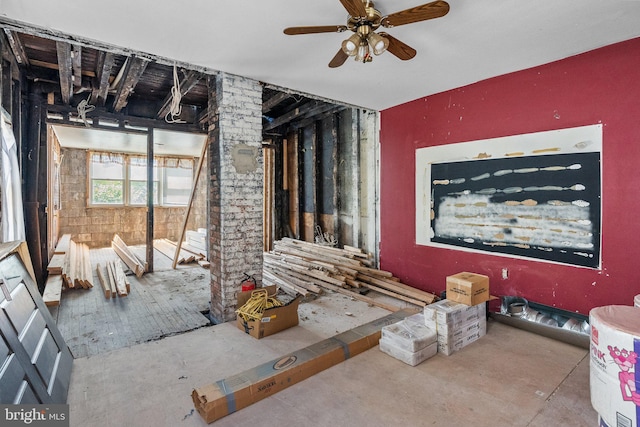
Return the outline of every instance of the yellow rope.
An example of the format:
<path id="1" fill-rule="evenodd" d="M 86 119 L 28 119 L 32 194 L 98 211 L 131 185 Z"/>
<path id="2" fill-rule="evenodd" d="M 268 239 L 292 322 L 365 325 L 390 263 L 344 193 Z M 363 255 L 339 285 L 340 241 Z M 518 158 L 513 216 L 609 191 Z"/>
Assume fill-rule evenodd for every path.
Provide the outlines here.
<path id="1" fill-rule="evenodd" d="M 277 299 L 275 295 L 269 296 L 266 289 L 258 289 L 253 291 L 248 301 L 241 307 L 236 310 L 236 312 L 244 321 L 255 320 L 260 320 L 265 310 L 275 307 L 282 306 L 282 303 Z"/>

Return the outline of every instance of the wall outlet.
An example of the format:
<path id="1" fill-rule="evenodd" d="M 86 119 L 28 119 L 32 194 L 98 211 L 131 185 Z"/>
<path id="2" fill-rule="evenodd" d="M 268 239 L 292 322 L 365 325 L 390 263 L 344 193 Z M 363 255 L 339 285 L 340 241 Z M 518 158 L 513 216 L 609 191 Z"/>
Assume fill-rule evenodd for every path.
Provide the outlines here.
<path id="1" fill-rule="evenodd" d="M 504 280 L 508 279 L 509 273 L 508 269 L 507 268 L 503 268 L 502 271 L 502 279 Z"/>

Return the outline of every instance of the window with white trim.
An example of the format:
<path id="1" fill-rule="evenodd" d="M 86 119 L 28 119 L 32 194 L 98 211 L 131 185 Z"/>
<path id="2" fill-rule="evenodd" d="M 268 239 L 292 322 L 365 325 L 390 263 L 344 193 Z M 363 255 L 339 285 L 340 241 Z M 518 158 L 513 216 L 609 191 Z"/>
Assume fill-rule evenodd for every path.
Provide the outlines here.
<path id="1" fill-rule="evenodd" d="M 89 205 L 94 206 L 145 206 L 147 202 L 147 156 L 133 154 L 89 152 Z M 193 179 L 194 160 L 190 158 L 166 157 L 154 157 L 153 177 L 154 205 L 171 207 L 186 206 L 189 200 Z"/>

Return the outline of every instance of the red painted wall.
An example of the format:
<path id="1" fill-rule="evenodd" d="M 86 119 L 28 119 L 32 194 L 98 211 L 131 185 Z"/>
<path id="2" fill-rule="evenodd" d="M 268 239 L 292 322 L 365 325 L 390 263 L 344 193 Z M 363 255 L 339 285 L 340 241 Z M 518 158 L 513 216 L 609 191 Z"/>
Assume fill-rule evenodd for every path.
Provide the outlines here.
<path id="1" fill-rule="evenodd" d="M 494 78 L 397 106 L 381 112 L 381 231 L 380 254 L 381 268 L 393 272 L 406 283 L 421 289 L 439 293 L 445 289 L 445 277 L 463 270 L 489 275 L 492 295 L 519 295 L 536 302 L 586 314 L 595 306 L 614 304 L 633 305 L 633 297 L 640 292 L 640 37 L 538 67 Z M 603 124 L 602 269 L 597 270 L 477 253 L 421 246 L 415 244 L 415 149 L 425 147 L 595 124 Z M 509 278 L 503 281 L 501 274 L 503 267 L 509 270 Z"/>

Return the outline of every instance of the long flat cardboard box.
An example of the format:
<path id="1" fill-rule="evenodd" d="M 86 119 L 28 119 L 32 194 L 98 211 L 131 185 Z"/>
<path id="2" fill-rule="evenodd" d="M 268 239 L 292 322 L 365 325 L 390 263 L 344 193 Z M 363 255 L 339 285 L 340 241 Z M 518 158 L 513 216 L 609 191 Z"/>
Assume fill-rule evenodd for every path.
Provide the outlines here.
<path id="1" fill-rule="evenodd" d="M 414 313 L 412 310 L 401 310 L 386 316 L 288 354 L 243 372 L 193 390 L 192 397 L 196 409 L 205 421 L 209 423 L 228 415 L 286 388 L 377 345 L 380 339 L 382 327 L 393 324 Z"/>

